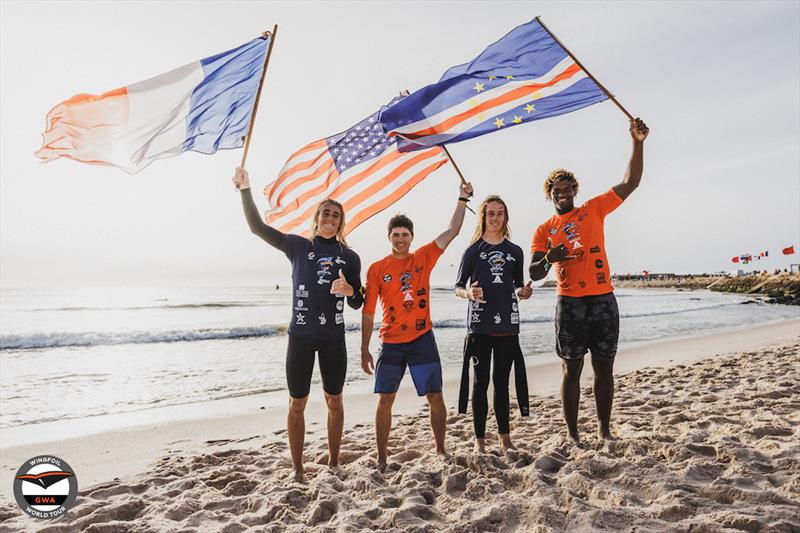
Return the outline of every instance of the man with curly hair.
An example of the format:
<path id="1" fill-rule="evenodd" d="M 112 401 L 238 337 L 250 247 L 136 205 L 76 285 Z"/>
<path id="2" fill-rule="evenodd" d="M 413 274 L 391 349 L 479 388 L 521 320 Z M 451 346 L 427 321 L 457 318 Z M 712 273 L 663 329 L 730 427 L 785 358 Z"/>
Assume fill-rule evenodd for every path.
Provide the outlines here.
<path id="1" fill-rule="evenodd" d="M 598 435 L 600 439 L 611 440 L 610 421 L 614 394 L 613 367 L 619 332 L 619 314 L 611 282 L 604 241 L 604 221 L 606 216 L 620 206 L 639 185 L 643 169 L 643 144 L 649 132 L 645 123 L 638 118 L 629 122 L 633 146 L 632 153 L 623 181 L 577 208 L 573 203 L 578 191 L 578 183 L 573 173 L 563 169 L 556 169 L 548 175 L 544 185 L 545 197 L 553 202 L 556 214 L 537 228 L 532 241 L 532 256 L 529 272 L 532 280 L 541 280 L 555 265 L 558 297 L 555 316 L 556 352 L 561 359 L 563 376 L 561 388 L 562 405 L 569 436 L 575 443 L 581 445 L 577 424 L 581 374 L 585 354 L 590 350 L 594 376 L 594 392 L 599 424 Z"/>

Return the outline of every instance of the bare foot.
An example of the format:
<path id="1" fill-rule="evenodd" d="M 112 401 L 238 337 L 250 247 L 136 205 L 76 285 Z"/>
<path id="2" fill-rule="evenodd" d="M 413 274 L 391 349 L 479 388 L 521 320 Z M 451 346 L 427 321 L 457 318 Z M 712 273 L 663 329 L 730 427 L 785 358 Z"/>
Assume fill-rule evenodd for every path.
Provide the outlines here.
<path id="1" fill-rule="evenodd" d="M 387 463 L 384 461 L 378 461 L 376 465 L 379 472 L 383 473 L 386 471 L 387 467 Z"/>
<path id="2" fill-rule="evenodd" d="M 485 453 L 485 439 L 476 437 L 475 439 L 474 446 L 474 452 L 477 453 Z"/>
<path id="3" fill-rule="evenodd" d="M 511 450 L 516 449 L 510 438 L 510 434 L 499 434 L 500 439 L 501 443 L 501 447 L 505 450 Z"/>
<path id="4" fill-rule="evenodd" d="M 570 432 L 568 433 L 569 441 L 570 441 L 576 446 L 580 448 L 584 447 L 583 446 L 578 433 L 576 432 L 574 433 Z"/>
<path id="5" fill-rule="evenodd" d="M 609 429 L 605 429 L 599 428 L 598 431 L 598 437 L 600 440 L 613 441 L 617 440 L 617 438 L 611 434 L 610 430 Z"/>
<path id="6" fill-rule="evenodd" d="M 297 469 L 295 469 L 294 474 L 294 480 L 298 482 L 303 483 L 304 481 L 304 470 L 302 466 Z"/>
<path id="7" fill-rule="evenodd" d="M 452 458 L 450 454 L 445 450 L 437 450 L 437 455 L 443 462 L 447 463 L 451 462 Z"/>

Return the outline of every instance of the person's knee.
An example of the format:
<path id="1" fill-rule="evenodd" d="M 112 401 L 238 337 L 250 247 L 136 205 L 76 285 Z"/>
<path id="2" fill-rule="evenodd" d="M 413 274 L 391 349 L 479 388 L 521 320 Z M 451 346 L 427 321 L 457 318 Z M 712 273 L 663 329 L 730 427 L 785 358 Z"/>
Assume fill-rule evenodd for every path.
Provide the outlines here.
<path id="1" fill-rule="evenodd" d="M 305 407 L 307 402 L 308 396 L 300 398 L 290 397 L 289 408 L 290 414 L 297 415 L 303 414 Z"/>
<path id="2" fill-rule="evenodd" d="M 431 408 L 444 408 L 444 404 L 443 395 L 441 392 L 430 392 L 426 394 L 427 400 Z"/>
<path id="3" fill-rule="evenodd" d="M 326 393 L 325 396 L 326 403 L 329 411 L 334 412 L 338 412 L 343 410 L 343 403 L 341 394 L 332 395 Z"/>
<path id="4" fill-rule="evenodd" d="M 592 364 L 595 376 L 595 379 L 608 379 L 613 378 L 613 368 L 614 358 L 599 356 L 592 356 Z"/>
<path id="5" fill-rule="evenodd" d="M 562 371 L 564 382 L 578 382 L 582 373 L 583 363 L 583 359 L 577 360 L 563 360 L 562 365 Z"/>
<path id="6" fill-rule="evenodd" d="M 394 393 L 389 394 L 381 393 L 378 399 L 378 409 L 381 410 L 386 410 L 386 409 L 390 410 L 392 406 L 394 401 L 395 395 Z"/>

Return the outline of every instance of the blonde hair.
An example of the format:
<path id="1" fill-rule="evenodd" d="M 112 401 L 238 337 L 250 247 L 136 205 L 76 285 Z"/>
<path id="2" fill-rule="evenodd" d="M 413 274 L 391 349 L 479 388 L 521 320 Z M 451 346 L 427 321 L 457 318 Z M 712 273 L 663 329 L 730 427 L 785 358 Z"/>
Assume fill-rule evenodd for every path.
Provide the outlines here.
<path id="1" fill-rule="evenodd" d="M 486 213 L 489 203 L 494 202 L 500 203 L 503 207 L 505 214 L 503 228 L 503 234 L 504 238 L 510 238 L 511 234 L 510 228 L 508 224 L 509 220 L 509 215 L 507 205 L 501 197 L 496 195 L 490 195 L 484 199 L 479 208 L 477 224 L 470 243 L 471 244 L 481 239 L 486 229 Z"/>
<path id="2" fill-rule="evenodd" d="M 332 205 L 338 208 L 341 216 L 340 223 L 335 236 L 336 240 L 347 246 L 344 230 L 346 221 L 345 218 L 345 212 L 342 204 L 330 198 L 328 198 L 320 202 L 313 217 L 312 228 L 311 227 L 312 238 L 318 235 L 319 219 L 325 205 Z"/>
<path id="3" fill-rule="evenodd" d="M 551 200 L 551 191 L 556 181 L 562 180 L 566 180 L 572 183 L 574 190 L 574 194 L 577 195 L 579 186 L 578 182 L 573 173 L 563 168 L 559 168 L 549 173 L 544 183 L 544 192 L 547 200 Z"/>

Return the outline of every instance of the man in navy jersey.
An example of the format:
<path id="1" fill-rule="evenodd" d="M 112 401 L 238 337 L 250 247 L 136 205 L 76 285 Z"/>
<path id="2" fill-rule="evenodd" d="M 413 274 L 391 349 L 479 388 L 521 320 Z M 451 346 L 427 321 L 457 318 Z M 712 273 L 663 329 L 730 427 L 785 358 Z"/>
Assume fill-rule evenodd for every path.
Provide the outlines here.
<path id="1" fill-rule="evenodd" d="M 237 166 L 233 181 L 240 192 L 245 216 L 251 232 L 284 253 L 292 264 L 292 295 L 293 309 L 289 325 L 286 370 L 290 401 L 287 431 L 296 481 L 302 481 L 304 474 L 302 457 L 305 431 L 304 412 L 308 397 L 315 357 L 317 353 L 328 412 L 328 466 L 337 467 L 344 417 L 341 393 L 345 382 L 347 355 L 344 332 L 344 300 L 353 309 L 359 309 L 364 301 L 360 280 L 360 258 L 346 244 L 344 235 L 345 215 L 342 205 L 331 199 L 323 200 L 317 208 L 312 228 L 312 239 L 292 234 L 285 234 L 264 223 L 259 214 L 251 194 L 248 173 L 242 168 Z"/>

